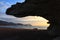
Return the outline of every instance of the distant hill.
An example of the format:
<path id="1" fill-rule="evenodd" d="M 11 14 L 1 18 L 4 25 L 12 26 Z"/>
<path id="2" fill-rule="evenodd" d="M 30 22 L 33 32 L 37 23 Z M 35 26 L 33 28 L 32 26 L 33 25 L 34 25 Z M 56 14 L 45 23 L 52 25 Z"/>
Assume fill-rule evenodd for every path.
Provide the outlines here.
<path id="1" fill-rule="evenodd" d="M 0 26 L 4 25 L 2 26 L 9 25 L 18 25 L 18 24 L 10 22 L 2 21 L 0 19 Z M 22 25 L 21 23 L 20 25 Z"/>
<path id="2" fill-rule="evenodd" d="M 17 25 L 28 26 L 33 26 L 29 24 L 24 24 L 18 23 L 8 22 L 0 20 L 0 26 L 4 26 L 11 25 Z"/>
<path id="3" fill-rule="evenodd" d="M 30 24 L 24 24 L 24 26 L 33 26 Z"/>

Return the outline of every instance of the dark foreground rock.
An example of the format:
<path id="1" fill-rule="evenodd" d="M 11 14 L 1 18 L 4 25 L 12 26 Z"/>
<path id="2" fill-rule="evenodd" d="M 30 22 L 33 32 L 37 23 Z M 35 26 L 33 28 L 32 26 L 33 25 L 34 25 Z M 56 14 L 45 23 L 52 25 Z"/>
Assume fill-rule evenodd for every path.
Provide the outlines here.
<path id="1" fill-rule="evenodd" d="M 40 30 L 28 29 L 17 29 L 5 28 L 0 28 L 0 40 L 51 40 L 59 36 L 56 35 L 52 36 L 53 35 L 49 35 L 47 30 Z"/>

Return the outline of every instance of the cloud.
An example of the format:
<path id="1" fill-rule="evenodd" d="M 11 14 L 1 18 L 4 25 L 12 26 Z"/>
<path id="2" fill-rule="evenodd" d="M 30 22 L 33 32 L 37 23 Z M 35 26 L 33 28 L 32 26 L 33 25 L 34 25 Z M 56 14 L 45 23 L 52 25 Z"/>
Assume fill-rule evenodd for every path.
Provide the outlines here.
<path id="1" fill-rule="evenodd" d="M 15 2 L 20 2 L 21 3 L 25 1 L 23 0 L 3 0 L 1 1 L 0 2 L 0 12 L 6 12 L 6 9 L 10 7 L 12 5 L 17 3 Z"/>
<path id="2" fill-rule="evenodd" d="M 7 2 L 3 1 L 1 1 L 0 4 L 0 12 L 5 12 L 7 8 L 11 6 L 11 4 Z"/>
<path id="3" fill-rule="evenodd" d="M 8 15 L 5 14 L 7 8 L 11 6 L 12 5 L 8 2 L 2 1 L 0 1 L 0 20 L 8 21 L 9 22 L 14 22 L 18 20 L 16 20 L 17 18 L 16 17 Z"/>
<path id="4" fill-rule="evenodd" d="M 15 16 L 5 15 L 0 15 L 0 20 L 7 21 L 7 22 L 20 23 L 25 24 L 29 24 L 37 26 L 37 24 L 40 26 L 46 26 L 50 25 L 46 23 L 47 21 L 48 20 L 43 21 L 41 21 L 45 19 L 43 19 L 38 21 L 38 19 L 34 19 L 34 17 L 30 16 L 32 17 L 29 17 L 19 18 L 13 17 Z M 31 18 L 31 19 L 30 20 L 30 18 Z M 41 19 L 41 18 L 40 17 L 40 19 Z M 28 20 L 27 21 L 27 19 L 28 19 Z M 32 18 L 33 18 L 33 19 L 32 19 Z"/>
<path id="5" fill-rule="evenodd" d="M 4 13 L 5 14 L 1 13 L 0 16 L 0 20 L 6 21 L 9 22 L 20 23 L 27 22 L 23 20 L 25 19 L 23 18 L 17 18 L 13 16 L 7 15 Z"/>
<path id="6" fill-rule="evenodd" d="M 1 20 L 9 22 L 13 22 L 17 23 L 18 20 L 19 19 L 13 16 L 2 14 L 0 16 L 0 20 Z"/>

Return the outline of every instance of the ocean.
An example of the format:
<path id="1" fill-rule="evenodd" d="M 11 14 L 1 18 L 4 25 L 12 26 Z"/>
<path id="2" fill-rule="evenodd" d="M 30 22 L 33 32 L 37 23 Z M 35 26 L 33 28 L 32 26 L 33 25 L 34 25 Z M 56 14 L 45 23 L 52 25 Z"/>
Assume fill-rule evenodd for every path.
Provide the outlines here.
<path id="1" fill-rule="evenodd" d="M 0 28 L 14 28 L 21 29 L 19 28 L 30 29 L 35 29 L 33 28 L 40 29 L 47 29 L 47 27 L 37 26 L 26 26 L 17 25 L 13 26 L 0 26 Z"/>

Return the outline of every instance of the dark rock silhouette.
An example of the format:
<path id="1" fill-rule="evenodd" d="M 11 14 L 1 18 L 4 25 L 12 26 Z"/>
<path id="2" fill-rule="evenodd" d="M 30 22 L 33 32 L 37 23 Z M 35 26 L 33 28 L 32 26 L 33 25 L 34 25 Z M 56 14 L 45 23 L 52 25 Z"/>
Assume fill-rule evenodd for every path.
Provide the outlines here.
<path id="1" fill-rule="evenodd" d="M 60 37 L 57 37 L 52 40 L 60 40 Z"/>
<path id="2" fill-rule="evenodd" d="M 51 35 L 58 35 L 59 37 L 60 33 L 60 0 L 27 0 L 23 3 L 16 3 L 16 4 L 11 6 L 11 7 L 7 9 L 6 14 L 16 16 L 14 17 L 19 17 L 32 16 L 41 16 L 47 19 L 48 20 L 50 21 L 47 23 L 50 23 L 50 26 L 48 28 L 48 33 Z"/>
<path id="3" fill-rule="evenodd" d="M 51 40 L 55 37 L 49 35 L 47 32 L 48 31 L 43 30 L 45 31 L 38 30 L 32 29 L 34 30 L 28 29 L 17 29 L 5 28 L 0 28 L 0 40 Z"/>

